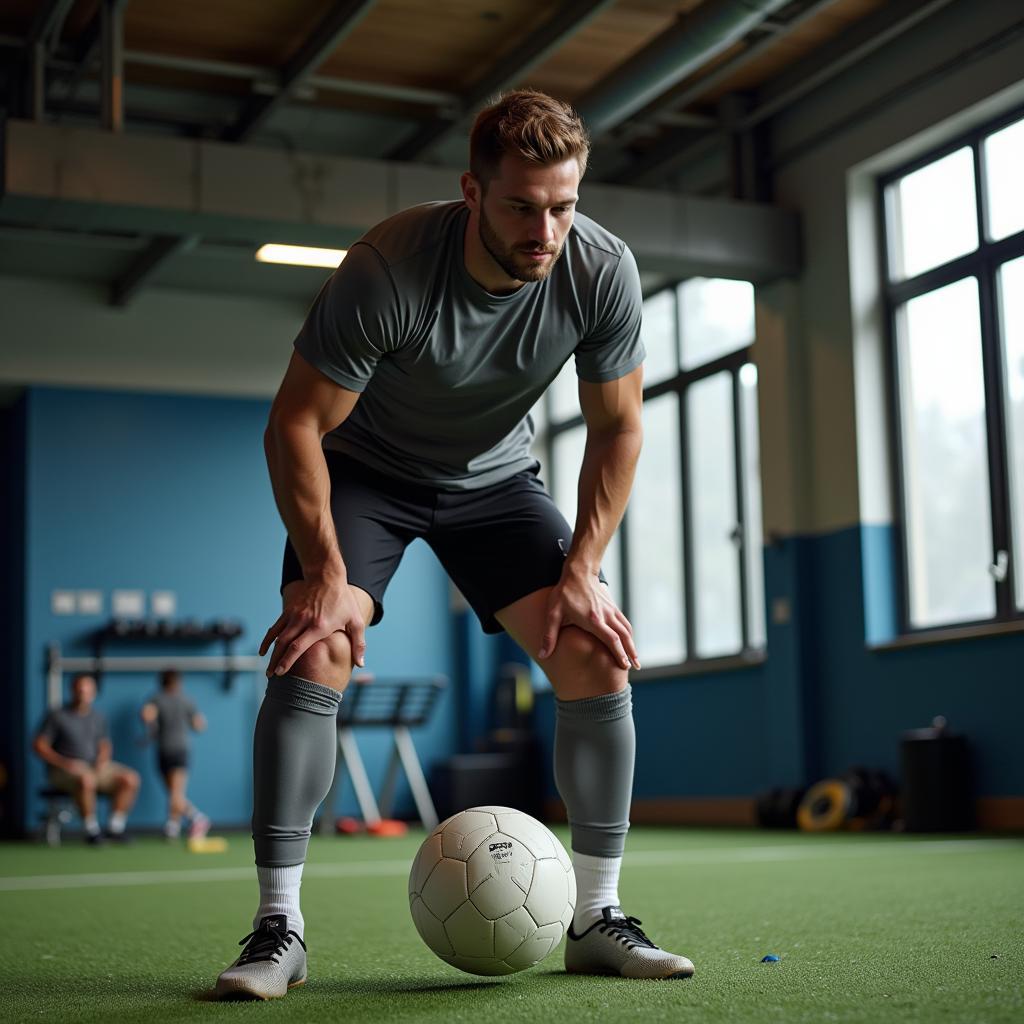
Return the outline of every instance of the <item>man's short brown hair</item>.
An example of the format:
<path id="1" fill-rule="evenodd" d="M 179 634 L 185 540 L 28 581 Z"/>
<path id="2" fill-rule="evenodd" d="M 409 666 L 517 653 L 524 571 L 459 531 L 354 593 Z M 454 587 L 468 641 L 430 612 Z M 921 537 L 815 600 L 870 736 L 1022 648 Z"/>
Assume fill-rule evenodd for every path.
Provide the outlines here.
<path id="1" fill-rule="evenodd" d="M 589 136 L 580 116 L 570 105 L 536 90 L 524 89 L 502 94 L 478 115 L 470 135 L 470 172 L 484 187 L 496 176 L 501 158 L 508 154 L 543 165 L 560 163 L 573 157 L 578 161 L 581 176 L 585 172 L 590 148 Z"/>
<path id="2" fill-rule="evenodd" d="M 177 670 L 171 669 L 163 671 L 160 676 L 160 684 L 162 688 L 166 689 L 180 684 L 182 679 L 181 673 Z"/>

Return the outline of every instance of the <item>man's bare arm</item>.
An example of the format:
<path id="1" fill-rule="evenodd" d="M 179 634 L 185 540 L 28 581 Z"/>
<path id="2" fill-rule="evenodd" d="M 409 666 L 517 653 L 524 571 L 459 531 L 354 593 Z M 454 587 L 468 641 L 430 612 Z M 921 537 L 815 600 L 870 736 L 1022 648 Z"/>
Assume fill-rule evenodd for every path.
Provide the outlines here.
<path id="1" fill-rule="evenodd" d="M 580 404 L 587 427 L 587 441 L 578 485 L 578 509 L 572 542 L 560 580 L 549 604 L 548 624 L 540 656 L 549 657 L 556 644 L 560 626 L 572 624 L 588 630 L 603 641 L 623 667 L 639 666 L 639 657 L 634 644 L 631 625 L 597 581 L 601 559 L 622 518 L 627 503 L 642 442 L 642 368 L 638 368 L 624 377 L 604 383 L 579 382 Z"/>
<path id="2" fill-rule="evenodd" d="M 324 436 L 347 418 L 359 398 L 358 393 L 340 387 L 309 364 L 298 353 L 293 353 L 290 364 L 272 406 L 264 438 L 264 444 L 275 500 L 306 578 L 335 576 L 344 579 L 345 569 L 338 546 L 330 510 L 330 483 L 321 445 Z"/>
<path id="3" fill-rule="evenodd" d="M 587 428 L 587 438 L 578 486 L 578 508 L 572 543 L 567 558 L 567 570 L 597 575 L 605 551 L 621 521 L 629 496 L 642 443 L 642 369 L 638 368 L 625 377 L 609 382 L 596 384 L 584 381 L 579 382 L 580 402 Z"/>
<path id="4" fill-rule="evenodd" d="M 338 630 L 348 631 L 358 664 L 362 664 L 363 624 L 357 608 L 353 622 L 345 568 L 330 510 L 330 481 L 322 447 L 323 436 L 348 418 L 360 394 L 341 387 L 294 353 L 274 402 L 263 440 L 276 503 L 301 565 L 306 586 L 301 603 L 288 607 L 269 630 L 260 647 L 261 656 L 275 642 L 269 673 L 283 674 L 313 643 Z"/>
<path id="5" fill-rule="evenodd" d="M 44 762 L 52 767 L 70 771 L 73 764 L 72 759 L 64 757 L 56 752 L 49 741 L 43 736 L 36 736 L 33 742 L 33 750 Z"/>

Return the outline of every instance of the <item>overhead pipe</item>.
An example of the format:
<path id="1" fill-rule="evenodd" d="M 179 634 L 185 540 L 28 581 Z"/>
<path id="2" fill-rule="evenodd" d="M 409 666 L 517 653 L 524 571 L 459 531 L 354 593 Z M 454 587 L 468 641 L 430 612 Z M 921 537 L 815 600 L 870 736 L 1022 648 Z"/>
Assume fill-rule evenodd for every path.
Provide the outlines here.
<path id="1" fill-rule="evenodd" d="M 793 0 L 708 0 L 691 14 L 685 16 L 603 80 L 575 104 L 594 136 L 605 134 L 732 45 Z"/>

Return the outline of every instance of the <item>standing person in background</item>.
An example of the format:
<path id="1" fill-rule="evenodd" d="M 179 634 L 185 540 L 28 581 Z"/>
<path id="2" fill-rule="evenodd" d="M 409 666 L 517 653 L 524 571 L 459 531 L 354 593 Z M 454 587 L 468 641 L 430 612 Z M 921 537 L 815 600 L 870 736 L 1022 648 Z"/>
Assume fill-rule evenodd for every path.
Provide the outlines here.
<path id="1" fill-rule="evenodd" d="M 182 816 L 190 819 L 189 838 L 202 838 L 210 828 L 210 820 L 189 801 L 186 794 L 188 777 L 188 729 L 199 733 L 206 730 L 206 720 L 183 690 L 181 675 L 178 671 L 169 670 L 162 673 L 160 679 L 161 690 L 149 699 L 140 711 L 141 717 L 157 744 L 158 767 L 168 793 L 168 813 L 164 828 L 165 837 L 172 840 L 180 837 Z"/>
<path id="2" fill-rule="evenodd" d="M 86 841 L 93 846 L 105 841 L 96 816 L 96 794 L 110 795 L 112 799 L 112 809 L 107 825 L 106 837 L 116 841 L 126 841 L 126 820 L 139 791 L 140 779 L 137 771 L 112 760 L 112 748 L 106 718 L 93 707 L 97 689 L 94 676 L 81 674 L 73 678 L 71 703 L 49 712 L 35 738 L 32 749 L 49 767 L 49 783 L 72 796 L 82 816 Z"/>

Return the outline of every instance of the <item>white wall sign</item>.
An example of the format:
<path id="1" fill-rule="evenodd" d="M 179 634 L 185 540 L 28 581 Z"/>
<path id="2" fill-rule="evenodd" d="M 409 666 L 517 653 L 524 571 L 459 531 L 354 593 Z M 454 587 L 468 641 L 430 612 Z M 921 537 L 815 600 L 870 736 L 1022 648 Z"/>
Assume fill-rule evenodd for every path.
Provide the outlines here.
<path id="1" fill-rule="evenodd" d="M 144 591 L 138 590 L 114 590 L 112 596 L 112 614 L 117 617 L 140 617 L 144 615 L 146 600 Z"/>

